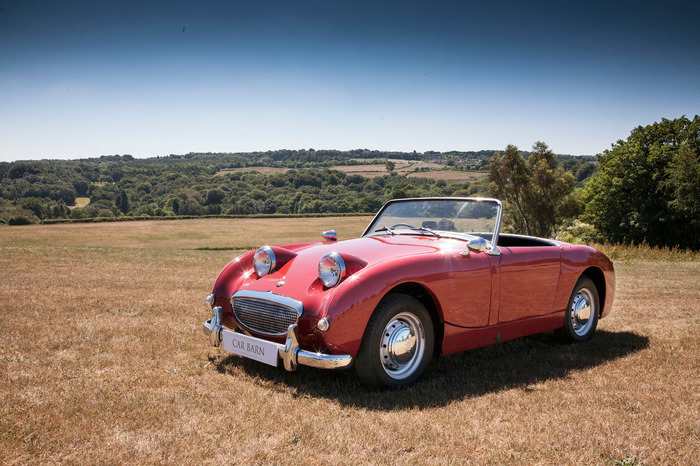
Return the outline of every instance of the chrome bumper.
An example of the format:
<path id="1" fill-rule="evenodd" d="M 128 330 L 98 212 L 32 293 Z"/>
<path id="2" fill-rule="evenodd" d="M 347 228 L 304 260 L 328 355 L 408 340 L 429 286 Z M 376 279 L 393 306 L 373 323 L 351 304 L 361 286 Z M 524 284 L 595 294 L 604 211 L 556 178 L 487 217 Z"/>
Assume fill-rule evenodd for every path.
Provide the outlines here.
<path id="1" fill-rule="evenodd" d="M 288 327 L 285 344 L 271 343 L 277 346 L 278 358 L 282 359 L 285 369 L 289 371 L 293 371 L 297 369 L 298 365 L 302 365 L 324 369 L 340 369 L 350 367 L 353 358 L 349 355 L 331 355 L 307 351 L 299 348 L 297 332 L 297 325 L 293 324 Z M 221 346 L 224 333 L 233 331 L 222 327 L 221 322 L 221 307 L 216 306 L 213 310 L 214 314 L 213 318 L 203 324 L 203 333 L 208 336 L 211 345 L 216 347 Z M 264 341 L 257 338 L 255 340 Z"/>

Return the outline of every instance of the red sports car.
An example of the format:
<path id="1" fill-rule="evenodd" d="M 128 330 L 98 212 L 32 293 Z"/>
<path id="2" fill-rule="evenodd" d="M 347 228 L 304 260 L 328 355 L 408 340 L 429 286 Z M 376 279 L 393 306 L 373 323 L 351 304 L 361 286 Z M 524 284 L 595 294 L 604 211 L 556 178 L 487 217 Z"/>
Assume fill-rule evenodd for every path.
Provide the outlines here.
<path id="1" fill-rule="evenodd" d="M 549 330 L 556 330 L 565 340 L 576 342 L 591 339 L 599 318 L 605 317 L 612 305 L 615 281 L 613 265 L 605 255 L 590 247 L 534 237 L 499 233 L 503 207 L 499 200 L 479 198 L 422 198 L 392 200 L 384 205 L 360 238 L 338 241 L 334 231 L 325 232 L 320 242 L 267 246 L 240 256 L 224 267 L 206 301 L 213 311 L 213 317 L 203 325 L 212 346 L 277 367 L 281 359 L 286 370 L 294 370 L 299 364 L 325 369 L 353 368 L 367 385 L 397 387 L 413 384 L 427 368 L 434 354 L 448 354 Z"/>

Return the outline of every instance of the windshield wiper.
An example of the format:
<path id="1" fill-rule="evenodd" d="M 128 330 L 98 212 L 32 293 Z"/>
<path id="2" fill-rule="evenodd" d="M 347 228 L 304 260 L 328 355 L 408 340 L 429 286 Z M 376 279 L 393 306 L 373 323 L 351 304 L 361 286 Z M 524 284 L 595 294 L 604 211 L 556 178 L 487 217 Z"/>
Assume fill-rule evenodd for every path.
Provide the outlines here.
<path id="1" fill-rule="evenodd" d="M 394 229 L 386 226 L 381 226 L 383 227 L 374 230 L 374 232 L 386 232 L 392 235 L 395 235 Z"/>
<path id="2" fill-rule="evenodd" d="M 441 238 L 440 234 L 433 230 L 429 228 L 424 227 L 420 226 L 422 227 L 416 227 L 411 229 L 414 230 L 427 232 L 433 235 L 438 238 Z"/>

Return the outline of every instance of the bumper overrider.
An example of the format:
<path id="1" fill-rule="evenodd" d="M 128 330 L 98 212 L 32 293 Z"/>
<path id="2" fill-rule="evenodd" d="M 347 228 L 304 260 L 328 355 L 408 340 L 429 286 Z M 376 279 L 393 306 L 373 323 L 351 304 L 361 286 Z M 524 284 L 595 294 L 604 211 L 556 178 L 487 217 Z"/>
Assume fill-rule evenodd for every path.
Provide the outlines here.
<path id="1" fill-rule="evenodd" d="M 221 321 L 222 308 L 218 306 L 213 308 L 214 316 L 203 324 L 203 333 L 209 337 L 210 344 L 215 347 L 221 346 L 224 350 L 268 364 L 276 367 L 281 359 L 286 370 L 293 371 L 297 369 L 298 365 L 302 365 L 324 369 L 341 369 L 349 367 L 353 358 L 349 355 L 330 355 L 300 349 L 298 342 L 298 332 L 297 325 L 293 324 L 288 327 L 285 344 L 276 343 L 236 332 L 223 327 Z"/>

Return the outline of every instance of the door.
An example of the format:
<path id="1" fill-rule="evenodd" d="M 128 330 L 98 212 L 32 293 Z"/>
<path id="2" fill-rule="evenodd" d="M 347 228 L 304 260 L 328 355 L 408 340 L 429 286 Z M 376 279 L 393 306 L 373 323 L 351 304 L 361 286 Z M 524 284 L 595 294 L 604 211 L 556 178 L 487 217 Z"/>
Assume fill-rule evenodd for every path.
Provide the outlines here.
<path id="1" fill-rule="evenodd" d="M 458 252 L 450 254 L 445 254 L 442 258 L 439 265 L 441 273 L 428 277 L 429 286 L 438 298 L 442 307 L 445 321 L 452 325 L 463 327 L 483 327 L 488 325 L 491 308 L 492 283 L 492 271 L 491 258 L 485 253 L 473 253 L 465 257 Z"/>
<path id="2" fill-rule="evenodd" d="M 500 305 L 498 317 L 498 323 L 505 323 L 531 317 L 545 315 L 552 312 L 553 302 L 559 279 L 561 263 L 561 248 L 557 246 L 539 246 L 535 247 L 501 247 L 500 274 Z"/>

